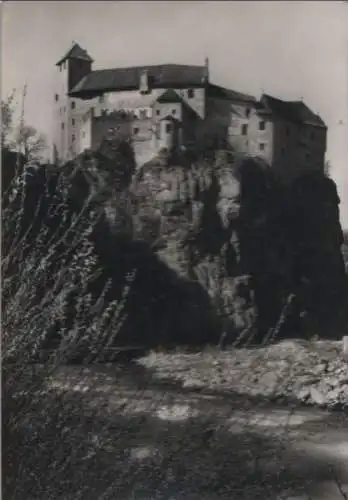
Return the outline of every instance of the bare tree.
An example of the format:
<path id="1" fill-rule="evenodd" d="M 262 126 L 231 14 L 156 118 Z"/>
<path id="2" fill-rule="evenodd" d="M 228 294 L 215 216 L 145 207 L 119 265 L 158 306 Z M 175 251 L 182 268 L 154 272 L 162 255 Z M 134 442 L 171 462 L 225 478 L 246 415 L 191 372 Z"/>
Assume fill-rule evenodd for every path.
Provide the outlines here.
<path id="1" fill-rule="evenodd" d="M 7 98 L 1 101 L 1 148 L 10 147 L 10 135 L 12 131 L 13 125 L 13 116 L 14 112 L 13 108 L 13 104 L 15 96 L 15 90 L 13 90 Z"/>
<path id="2" fill-rule="evenodd" d="M 19 129 L 16 136 L 16 145 L 19 150 L 29 162 L 30 161 L 41 159 L 47 145 L 44 135 L 39 133 L 33 126 L 25 125 Z"/>

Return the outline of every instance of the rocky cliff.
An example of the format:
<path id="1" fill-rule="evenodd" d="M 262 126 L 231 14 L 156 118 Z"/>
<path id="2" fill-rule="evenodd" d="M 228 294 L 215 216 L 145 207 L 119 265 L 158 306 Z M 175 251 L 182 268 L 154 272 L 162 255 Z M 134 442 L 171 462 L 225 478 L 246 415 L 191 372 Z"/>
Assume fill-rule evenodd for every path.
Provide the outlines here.
<path id="1" fill-rule="evenodd" d="M 267 342 L 280 337 L 319 337 L 339 338 L 344 335 L 347 283 L 341 251 L 342 233 L 339 222 L 339 200 L 334 182 L 323 176 L 302 177 L 286 188 L 278 185 L 267 165 L 256 159 L 236 160 L 223 151 L 213 162 L 161 155 L 135 174 L 134 157 L 128 145 L 103 144 L 97 153 L 83 155 L 59 172 L 46 165 L 26 172 L 26 180 L 7 209 L 5 265 L 3 272 L 5 287 L 4 297 L 7 302 L 24 299 L 17 296 L 21 289 L 11 278 L 30 259 L 41 252 L 47 267 L 35 290 L 32 307 L 36 307 L 54 284 L 54 278 L 64 264 L 75 290 L 69 294 L 63 316 L 51 323 L 52 309 L 48 309 L 50 336 L 72 328 L 79 307 L 76 292 L 86 294 L 88 300 L 96 300 L 97 308 L 90 308 L 82 326 L 94 322 L 97 309 L 102 316 L 115 301 L 122 302 L 123 314 L 117 326 L 116 344 L 153 347 L 158 345 Z M 20 253 L 12 254 L 10 247 L 24 237 Z M 92 245 L 91 255 L 85 248 Z"/>
<path id="2" fill-rule="evenodd" d="M 270 168 L 259 159 L 247 159 L 236 161 L 228 152 L 220 152 L 214 162 L 194 161 L 188 166 L 179 159 L 155 160 L 144 166 L 142 182 L 150 186 L 154 201 L 162 212 L 163 220 L 178 226 L 167 238 L 168 247 L 159 253 L 170 267 L 186 261 L 186 275 L 199 281 L 208 292 L 230 339 L 245 338 L 257 343 L 276 336 L 310 337 L 314 335 L 331 338 L 340 338 L 345 330 L 344 312 L 347 294 L 347 282 L 341 250 L 343 236 L 339 221 L 339 199 L 334 182 L 326 176 L 317 174 L 300 177 L 292 184 L 285 187 L 279 184 L 273 176 Z M 179 240 L 183 243 L 180 250 Z M 186 250 L 185 257 L 182 248 Z"/>

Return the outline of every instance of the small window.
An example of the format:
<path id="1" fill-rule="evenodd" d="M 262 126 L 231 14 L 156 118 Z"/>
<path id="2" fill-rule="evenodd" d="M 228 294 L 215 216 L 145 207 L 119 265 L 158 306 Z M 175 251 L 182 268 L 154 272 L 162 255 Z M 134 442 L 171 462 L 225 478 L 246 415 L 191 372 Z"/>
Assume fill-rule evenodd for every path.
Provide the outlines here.
<path id="1" fill-rule="evenodd" d="M 156 115 L 159 116 L 160 115 L 160 111 L 158 108 L 156 111 Z"/>
<path id="2" fill-rule="evenodd" d="M 166 125 L 166 133 L 170 133 L 171 131 L 171 125 L 172 124 L 168 123 Z"/>
<path id="3" fill-rule="evenodd" d="M 172 109 L 172 115 L 175 115 L 176 113 L 176 109 Z"/>
<path id="4" fill-rule="evenodd" d="M 259 126 L 259 130 L 265 130 L 265 121 L 260 121 Z"/>
<path id="5" fill-rule="evenodd" d="M 281 151 L 282 152 L 282 156 L 286 155 L 285 154 L 285 148 L 283 147 Z"/>
<path id="6" fill-rule="evenodd" d="M 188 98 L 194 98 L 194 89 L 188 89 Z"/>
<path id="7" fill-rule="evenodd" d="M 71 109 L 75 109 L 76 105 L 75 101 L 72 101 L 71 104 Z"/>
<path id="8" fill-rule="evenodd" d="M 75 139 L 75 134 L 72 134 L 72 140 L 74 143 Z"/>
<path id="9" fill-rule="evenodd" d="M 84 130 L 82 133 L 82 137 L 85 138 L 86 134 Z"/>
<path id="10" fill-rule="evenodd" d="M 264 143 L 260 143 L 259 146 L 260 150 L 263 151 L 265 150 L 265 144 Z"/>
<path id="11" fill-rule="evenodd" d="M 72 125 L 74 128 L 75 124 L 75 120 L 73 117 L 72 121 Z"/>
<path id="12" fill-rule="evenodd" d="M 55 101 L 57 102 L 59 99 L 59 95 L 57 94 L 55 94 Z"/>
<path id="13" fill-rule="evenodd" d="M 136 136 L 137 133 L 138 135 L 139 129 L 138 127 L 134 127 L 133 132 Z"/>
<path id="14" fill-rule="evenodd" d="M 64 130 L 65 126 L 65 124 L 63 123 L 61 123 L 61 129 Z"/>
<path id="15" fill-rule="evenodd" d="M 243 124 L 242 127 L 242 135 L 247 135 L 248 131 L 248 126 L 247 124 Z"/>
<path id="16" fill-rule="evenodd" d="M 250 108 L 246 108 L 245 113 L 246 118 L 249 118 L 250 114 Z"/>

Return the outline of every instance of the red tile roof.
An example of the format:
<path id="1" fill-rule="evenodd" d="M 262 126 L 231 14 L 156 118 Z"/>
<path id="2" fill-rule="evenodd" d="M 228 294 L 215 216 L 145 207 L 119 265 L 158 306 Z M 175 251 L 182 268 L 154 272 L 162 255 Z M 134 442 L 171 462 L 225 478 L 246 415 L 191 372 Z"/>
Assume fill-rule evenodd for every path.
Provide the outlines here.
<path id="1" fill-rule="evenodd" d="M 65 60 L 69 58 L 78 59 L 82 59 L 91 62 L 93 62 L 93 60 L 89 55 L 86 50 L 82 48 L 79 44 L 75 43 L 74 43 L 70 50 L 56 63 L 57 66 L 64 62 Z"/>
<path id="2" fill-rule="evenodd" d="M 177 88 L 193 87 L 202 86 L 205 82 L 205 66 L 199 66 L 172 64 L 165 64 L 161 65 L 118 68 L 92 71 L 75 86 L 70 93 L 71 96 L 78 97 L 83 97 L 83 95 L 97 95 L 104 92 L 113 91 L 135 90 L 139 88 L 140 78 L 143 71 L 147 70 L 150 86 L 154 88 L 168 88 L 172 87 Z"/>
<path id="3" fill-rule="evenodd" d="M 320 116 L 311 111 L 303 101 L 285 101 L 278 99 L 266 94 L 263 94 L 260 103 L 265 110 L 271 112 L 275 116 L 290 122 L 307 124 L 322 127 L 327 127 Z"/>

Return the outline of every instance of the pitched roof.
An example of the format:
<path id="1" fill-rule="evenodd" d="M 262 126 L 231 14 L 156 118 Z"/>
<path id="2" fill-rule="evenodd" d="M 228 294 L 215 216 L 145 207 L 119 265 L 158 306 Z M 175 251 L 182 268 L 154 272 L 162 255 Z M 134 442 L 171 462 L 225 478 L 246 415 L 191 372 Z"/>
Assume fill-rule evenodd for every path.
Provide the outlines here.
<path id="1" fill-rule="evenodd" d="M 207 96 L 212 98 L 223 99 L 236 102 L 256 102 L 256 98 L 250 95 L 242 93 L 213 84 L 209 84 L 207 90 Z"/>
<path id="2" fill-rule="evenodd" d="M 69 95 L 77 97 L 111 91 L 134 90 L 139 89 L 140 75 L 147 69 L 150 84 L 154 88 L 159 88 L 174 87 L 178 88 L 192 86 L 201 86 L 205 81 L 205 66 L 199 66 L 172 64 L 161 65 L 130 67 L 100 70 L 93 71 L 81 80 L 71 91 Z"/>
<path id="3" fill-rule="evenodd" d="M 181 98 L 177 92 L 173 89 L 168 89 L 162 94 L 157 98 L 157 102 L 162 103 L 182 103 L 183 100 Z"/>
<path id="4" fill-rule="evenodd" d="M 321 127 L 327 127 L 320 116 L 311 111 L 303 101 L 284 101 L 273 97 L 267 94 L 263 94 L 260 102 L 263 107 L 277 117 L 278 117 L 290 122 L 308 124 Z"/>
<path id="5" fill-rule="evenodd" d="M 182 106 L 183 110 L 191 115 L 196 117 L 197 116 L 197 112 L 173 89 L 168 89 L 157 98 L 156 102 L 161 103 L 180 103 Z M 166 115 L 168 116 L 162 119 L 173 119 L 172 115 Z M 175 121 L 179 121 L 176 118 Z"/>
<path id="6" fill-rule="evenodd" d="M 81 47 L 78 43 L 74 43 L 72 47 L 69 50 L 56 64 L 57 66 L 64 62 L 65 60 L 69 58 L 87 60 L 85 61 L 93 62 L 93 60 L 89 55 L 86 50 Z"/>

